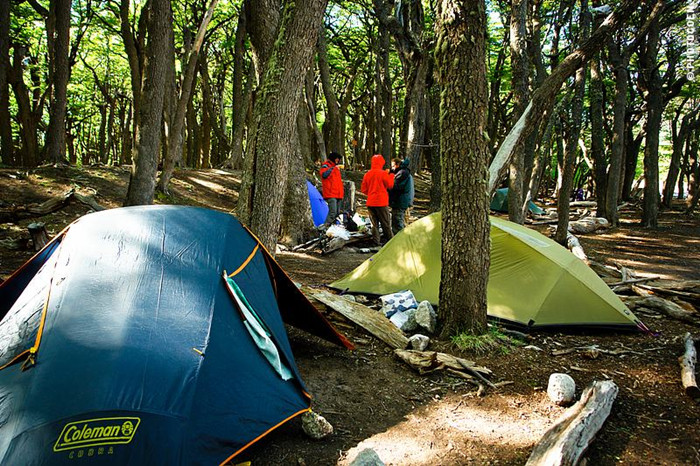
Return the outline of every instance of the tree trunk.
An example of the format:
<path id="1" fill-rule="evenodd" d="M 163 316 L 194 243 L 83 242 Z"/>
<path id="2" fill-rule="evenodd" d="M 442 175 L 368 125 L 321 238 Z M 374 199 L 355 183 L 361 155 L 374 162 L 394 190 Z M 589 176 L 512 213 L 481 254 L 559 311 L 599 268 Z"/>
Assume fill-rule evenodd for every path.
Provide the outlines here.
<path id="1" fill-rule="evenodd" d="M 208 81 L 207 63 L 203 59 L 200 64 L 202 79 L 201 85 L 202 93 L 201 114 L 202 112 L 202 163 L 201 167 L 206 169 L 211 168 L 211 141 L 212 119 L 212 101 L 211 90 Z"/>
<path id="2" fill-rule="evenodd" d="M 313 145 L 311 154 L 315 155 L 314 158 L 322 163 L 328 153 L 326 144 L 322 133 L 319 129 L 316 119 L 316 111 L 314 93 L 314 70 L 309 68 L 305 81 L 304 101 L 306 104 L 306 109 L 305 114 L 307 118 L 307 126 L 310 130 L 315 144 Z"/>
<path id="3" fill-rule="evenodd" d="M 488 187 L 489 193 L 493 192 L 502 170 L 521 144 L 525 143 L 528 137 L 540 124 L 542 120 L 551 110 L 554 101 L 561 86 L 568 77 L 582 66 L 597 52 L 603 47 L 610 35 L 622 26 L 639 4 L 636 0 L 624 0 L 617 10 L 606 18 L 598 29 L 576 50 L 571 53 L 560 63 L 556 67 L 533 94 L 530 103 L 501 145 L 489 169 L 489 176 Z"/>
<path id="4" fill-rule="evenodd" d="M 571 119 L 569 127 L 569 136 L 567 140 L 561 176 L 561 183 L 558 189 L 557 203 L 558 217 L 557 229 L 554 239 L 566 248 L 570 207 L 569 201 L 572 188 L 578 150 L 578 141 L 580 136 L 582 123 L 583 101 L 585 93 L 586 69 L 582 65 L 576 73 L 574 88 L 574 94 L 571 104 Z M 580 27 L 580 42 L 585 41 L 590 31 L 590 24 L 591 20 L 587 0 L 581 0 Z"/>
<path id="5" fill-rule="evenodd" d="M 146 50 L 146 59 L 144 71 L 144 78 L 138 120 L 139 124 L 133 157 L 134 161 L 124 206 L 152 204 L 155 192 L 156 174 L 160 151 L 162 117 L 164 96 L 166 87 L 165 79 L 167 74 L 167 65 L 168 29 L 172 27 L 173 20 L 170 0 L 151 0 L 148 22 L 148 46 Z"/>
<path id="6" fill-rule="evenodd" d="M 690 174 L 688 182 L 688 196 L 686 200 L 686 214 L 690 215 L 696 207 L 700 198 L 700 163 L 698 155 L 698 136 L 696 131 L 692 139 L 691 148 L 689 152 L 689 172 Z"/>
<path id="7" fill-rule="evenodd" d="M 623 184 L 621 192 L 621 198 L 625 201 L 630 201 L 632 198 L 632 188 L 636 175 L 636 170 L 639 152 L 644 135 L 642 131 L 635 137 L 633 133 L 633 125 L 631 121 L 627 121 L 625 133 L 624 166 L 624 171 Z"/>
<path id="8" fill-rule="evenodd" d="M 200 50 L 204 40 L 205 34 L 218 0 L 212 0 L 202 20 L 188 56 L 187 65 L 182 84 L 181 89 L 171 127 L 171 132 L 162 171 L 158 183 L 158 191 L 168 193 L 168 186 L 176 164 L 182 160 L 183 153 L 184 127 L 186 118 L 187 106 L 195 85 L 197 67 Z M 206 154 L 207 160 L 209 147 L 206 147 Z M 206 141 L 210 140 L 207 134 Z"/>
<path id="9" fill-rule="evenodd" d="M 315 232 L 308 194 L 302 149 L 298 135 L 303 132 L 308 133 L 308 121 L 305 121 L 305 114 L 301 111 L 301 107 L 306 105 L 303 93 L 299 102 L 300 111 L 296 119 L 296 127 L 294 131 L 292 156 L 289 162 L 289 174 L 284 202 L 284 209 L 281 223 L 280 236 L 281 242 L 289 246 L 295 246 L 303 243 L 311 238 Z"/>
<path id="10" fill-rule="evenodd" d="M 512 85 L 514 101 L 513 118 L 517 121 L 524 111 L 529 100 L 529 71 L 530 65 L 527 50 L 527 22 L 528 0 L 511 0 L 510 46 L 512 69 Z M 522 224 L 524 220 L 524 213 L 522 208 L 524 194 L 525 150 L 533 148 L 529 144 L 519 145 L 519 150 L 515 151 L 511 157 L 509 175 L 508 205 L 509 220 L 516 223 Z"/>
<path id="11" fill-rule="evenodd" d="M 591 129 L 591 158 L 593 161 L 593 166 L 595 189 L 595 195 L 597 203 L 596 215 L 599 217 L 607 217 L 606 213 L 607 191 L 607 163 L 605 153 L 604 128 L 603 121 L 604 117 L 603 112 L 604 105 L 603 100 L 603 78 L 601 67 L 600 52 L 595 54 L 590 63 L 591 83 L 589 89 L 590 115 Z M 600 0 L 593 0 L 593 7 L 600 7 Z M 595 29 L 599 26 L 600 20 L 596 19 L 594 25 Z"/>
<path id="12" fill-rule="evenodd" d="M 613 135 L 608 174 L 606 182 L 605 201 L 605 209 L 597 216 L 604 216 L 614 228 L 619 225 L 619 217 L 617 208 L 618 202 L 618 195 L 622 178 L 622 164 L 625 159 L 625 148 L 627 99 L 629 54 L 623 54 L 618 50 L 618 46 L 614 41 L 610 41 L 608 49 L 610 61 L 614 68 L 615 80 L 615 92 L 613 106 Z M 597 200 L 600 206 L 600 199 Z"/>
<path id="13" fill-rule="evenodd" d="M 286 191 L 288 176 L 288 163 L 295 149 L 289 136 L 295 129 L 298 106 L 307 70 L 310 63 L 327 0 L 302 0 L 285 4 L 278 29 L 278 34 L 266 66 L 258 98 L 255 104 L 253 127 L 249 136 L 248 150 L 246 156 L 246 171 L 239 194 L 238 217 L 243 223 L 248 225 L 268 250 L 274 253 L 281 221 L 283 205 L 283 195 Z"/>
<path id="14" fill-rule="evenodd" d="M 52 60 L 53 69 L 51 73 L 53 77 L 52 82 L 52 93 L 49 124 L 46 137 L 47 159 L 52 163 L 66 163 L 66 119 L 67 97 L 67 87 L 69 75 L 70 20 L 71 12 L 71 0 L 51 0 L 50 5 L 50 16 L 55 17 L 55 38 L 53 42 Z"/>
<path id="15" fill-rule="evenodd" d="M 644 155 L 644 194 L 642 218 L 641 222 L 643 227 L 656 227 L 658 223 L 659 197 L 659 142 L 664 106 L 662 88 L 663 83 L 659 72 L 657 63 L 659 47 L 660 27 L 656 21 L 649 31 L 645 47 L 644 53 L 640 54 L 640 61 L 643 67 L 642 73 L 646 82 L 648 89 L 645 99 L 647 104 L 648 113 L 645 127 L 646 137 Z"/>
<path id="16" fill-rule="evenodd" d="M 340 126 L 344 123 L 340 118 L 340 107 L 334 90 L 331 83 L 330 67 L 328 62 L 325 32 L 325 28 L 321 27 L 317 46 L 318 54 L 318 64 L 323 93 L 326 101 L 327 113 L 326 120 L 324 124 L 327 130 L 328 137 L 325 142 L 329 151 L 338 153 L 343 157 L 345 154 L 345 145 L 341 135 L 342 131 Z"/>
<path id="17" fill-rule="evenodd" d="M 12 131 L 12 127 L 9 110 L 9 83 L 10 65 L 9 52 L 10 8 L 10 1 L 2 1 L 0 4 L 0 162 L 9 166 L 14 165 Z"/>
<path id="18" fill-rule="evenodd" d="M 242 159 L 243 128 L 250 103 L 250 96 L 252 92 L 252 84 L 255 79 L 254 68 L 251 63 L 245 89 L 243 84 L 245 61 L 245 41 L 247 33 L 246 28 L 246 15 L 243 10 L 239 16 L 235 35 L 233 75 L 233 99 L 232 110 L 233 116 L 231 146 L 231 152 L 228 159 L 224 163 L 224 165 L 239 169 Z M 247 3 L 244 3 L 243 8 L 247 8 Z"/>
<path id="19" fill-rule="evenodd" d="M 448 337 L 465 331 L 481 335 L 486 329 L 486 292 L 490 259 L 490 227 L 488 217 L 488 199 L 484 184 L 489 153 L 485 136 L 486 127 L 487 89 L 485 63 L 486 8 L 483 0 L 476 0 L 469 3 L 447 0 L 438 4 L 436 59 L 440 82 L 442 86 L 440 124 L 442 159 L 442 261 L 439 308 L 443 320 L 442 337 Z"/>
<path id="20" fill-rule="evenodd" d="M 106 164 L 108 159 L 108 155 L 105 149 L 106 145 L 107 119 L 107 105 L 103 103 L 99 105 L 100 117 L 100 124 L 98 132 L 98 159 L 97 161 L 103 164 Z"/>
<path id="21" fill-rule="evenodd" d="M 29 167 L 36 167 L 38 163 L 37 119 L 33 111 L 30 99 L 29 90 L 23 78 L 24 68 L 23 64 L 25 57 L 26 47 L 19 44 L 14 44 L 13 51 L 13 66 L 10 78 L 18 108 L 18 120 L 20 124 L 22 144 L 20 166 Z"/>
<path id="22" fill-rule="evenodd" d="M 674 190 L 681 171 L 681 165 L 685 146 L 691 132 L 697 129 L 700 122 L 697 115 L 699 108 L 695 107 L 692 111 L 685 115 L 681 121 L 680 129 L 677 134 L 674 134 L 673 141 L 673 148 L 669 170 L 664 186 L 662 204 L 670 209 L 672 205 Z M 682 194 L 681 190 L 678 194 Z M 675 121 L 673 123 L 675 127 Z"/>
<path id="23" fill-rule="evenodd" d="M 382 154 L 387 162 L 393 155 L 392 132 L 392 107 L 391 96 L 392 92 L 389 65 L 390 33 L 385 29 L 380 27 L 377 55 L 377 60 L 375 65 L 376 77 L 376 106 L 375 110 L 376 120 L 376 141 L 378 153 Z"/>

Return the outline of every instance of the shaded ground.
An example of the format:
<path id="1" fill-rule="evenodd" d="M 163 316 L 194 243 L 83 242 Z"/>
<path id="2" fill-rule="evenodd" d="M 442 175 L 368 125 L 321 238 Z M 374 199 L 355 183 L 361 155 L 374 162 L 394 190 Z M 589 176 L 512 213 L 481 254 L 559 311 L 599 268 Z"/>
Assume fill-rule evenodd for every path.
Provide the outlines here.
<path id="1" fill-rule="evenodd" d="M 656 334 L 533 334 L 529 344 L 541 350 L 520 348 L 506 354 L 464 355 L 494 371 L 493 382 L 514 382 L 479 398 L 474 387 L 461 380 L 437 375 L 422 378 L 396 359 L 382 343 L 345 322 L 337 325 L 357 344 L 357 351 L 346 351 L 290 329 L 290 336 L 297 363 L 314 400 L 313 407 L 334 425 L 336 434 L 323 441 L 311 441 L 302 434 L 299 421 L 289 422 L 239 456 L 236 461 L 251 460 L 254 465 L 311 465 L 348 464 L 362 448 L 373 447 L 387 464 L 403 465 L 524 464 L 534 443 L 565 410 L 548 402 L 545 390 L 551 372 L 568 372 L 576 381 L 578 394 L 591 380 L 612 379 L 621 388 L 611 415 L 586 455 L 589 465 L 636 464 L 700 465 L 700 406 L 681 391 L 677 358 L 683 352 L 679 337 L 688 331 L 700 334 L 700 328 L 663 318 L 643 318 Z M 658 230 L 637 229 L 639 211 L 632 206 L 623 212 L 623 225 L 617 230 L 579 237 L 590 257 L 605 263 L 618 262 L 641 275 L 677 279 L 700 279 L 700 218 L 684 216 L 678 211 L 662 212 Z M 73 188 L 108 207 L 119 207 L 127 188 L 128 170 L 119 168 L 64 169 L 44 168 L 29 173 L 0 169 L 0 209 L 42 201 Z M 158 202 L 201 205 L 231 212 L 235 207 L 239 174 L 216 170 L 190 170 L 176 173 L 172 197 Z M 279 253 L 279 261 L 295 281 L 318 286 L 343 276 L 369 256 L 340 250 L 331 255 Z M 0 278 L 5 278 L 32 255 L 25 227 L 35 218 L 0 224 Z M 83 204 L 72 203 L 59 211 L 41 218 L 52 235 L 90 209 Z M 628 353 L 616 356 L 575 353 L 553 357 L 552 351 L 593 344 L 607 350 L 628 349 Z M 417 191 L 424 198 L 427 187 L 419 182 Z"/>

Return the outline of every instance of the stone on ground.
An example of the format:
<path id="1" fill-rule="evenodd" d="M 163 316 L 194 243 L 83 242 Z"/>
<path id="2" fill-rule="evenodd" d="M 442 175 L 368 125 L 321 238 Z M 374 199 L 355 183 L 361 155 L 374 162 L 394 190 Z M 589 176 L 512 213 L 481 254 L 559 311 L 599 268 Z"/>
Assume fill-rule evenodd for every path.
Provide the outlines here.
<path id="1" fill-rule="evenodd" d="M 302 426 L 304 433 L 313 439 L 321 439 L 333 433 L 333 426 L 323 417 L 312 411 L 310 411 L 303 414 L 301 418 L 302 422 Z"/>
<path id="2" fill-rule="evenodd" d="M 429 346 L 430 338 L 424 335 L 420 334 L 415 334 L 409 338 L 409 348 L 415 350 L 419 351 L 423 351 Z"/>
<path id="3" fill-rule="evenodd" d="M 437 315 L 433 307 L 428 300 L 420 302 L 415 314 L 415 319 L 418 325 L 425 330 L 430 334 L 436 333 L 437 325 Z"/>
<path id="4" fill-rule="evenodd" d="M 385 464 L 378 455 L 373 449 L 368 448 L 361 451 L 350 464 L 350 466 L 385 466 Z"/>
<path id="5" fill-rule="evenodd" d="M 570 404 L 574 401 L 576 385 L 572 377 L 566 374 L 560 373 L 554 373 L 550 375 L 547 391 L 547 393 L 552 402 L 561 406 L 565 406 Z"/>

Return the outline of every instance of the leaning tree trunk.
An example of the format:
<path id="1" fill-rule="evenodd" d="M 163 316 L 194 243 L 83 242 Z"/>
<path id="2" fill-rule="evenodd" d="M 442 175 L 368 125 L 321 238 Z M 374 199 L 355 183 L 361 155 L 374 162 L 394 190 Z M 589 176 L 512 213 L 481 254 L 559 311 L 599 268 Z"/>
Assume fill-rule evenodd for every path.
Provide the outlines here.
<path id="1" fill-rule="evenodd" d="M 527 138 L 540 124 L 552 107 L 560 88 L 567 78 L 582 66 L 605 45 L 610 35 L 620 28 L 638 6 L 638 0 L 624 0 L 620 6 L 604 20 L 600 27 L 577 49 L 571 53 L 560 63 L 556 67 L 533 94 L 532 99 L 525 110 L 501 145 L 489 168 L 488 192 L 493 192 L 503 169 L 509 162 L 512 154 L 516 152 L 521 144 L 525 144 Z"/>
<path id="2" fill-rule="evenodd" d="M 487 90 L 485 63 L 486 6 L 483 0 L 477 0 L 466 3 L 453 0 L 446 0 L 438 4 L 436 59 L 442 91 L 440 122 L 442 159 L 442 262 L 439 307 L 443 323 L 441 337 L 447 337 L 465 331 L 481 335 L 486 329 L 486 292 L 490 259 L 490 228 L 488 216 L 488 200 L 485 188 L 486 169 L 489 153 L 485 136 L 486 126 Z"/>
<path id="3" fill-rule="evenodd" d="M 151 4 L 147 28 L 149 36 L 144 73 L 144 78 L 138 120 L 139 125 L 133 157 L 134 161 L 126 198 L 124 206 L 152 204 L 155 192 L 156 174 L 160 151 L 161 129 L 164 97 L 166 86 L 165 80 L 167 73 L 167 45 L 169 34 L 168 29 L 172 27 L 172 14 L 170 0 L 151 0 Z"/>
<path id="4" fill-rule="evenodd" d="M 318 63 L 323 93 L 326 100 L 327 117 L 323 127 L 327 132 L 328 136 L 325 142 L 329 151 L 338 152 L 341 156 L 345 156 L 345 145 L 342 136 L 342 131 L 341 127 L 345 122 L 341 120 L 340 107 L 335 92 L 332 87 L 330 69 L 327 54 L 327 49 L 325 33 L 325 27 L 321 27 L 317 46 L 318 54 Z"/>
<path id="5" fill-rule="evenodd" d="M 10 67 L 9 52 L 10 8 L 10 1 L 2 1 L 0 4 L 0 161 L 6 165 L 13 165 L 13 150 L 12 129 L 9 108 L 9 79 Z"/>
<path id="6" fill-rule="evenodd" d="M 268 250 L 274 254 L 281 221 L 283 205 L 283 195 L 286 191 L 288 175 L 288 163 L 295 149 L 289 136 L 295 129 L 297 111 L 307 69 L 310 63 L 327 0 L 301 0 L 286 3 L 280 21 L 278 36 L 267 64 L 258 98 L 256 102 L 246 158 L 246 170 L 240 192 L 238 208 L 239 219 L 249 226 Z"/>
<path id="7" fill-rule="evenodd" d="M 580 136 L 582 123 L 583 101 L 585 93 L 586 70 L 583 65 L 576 73 L 574 88 L 574 94 L 571 105 L 571 120 L 569 128 L 569 137 L 567 141 L 563 164 L 563 170 L 561 174 L 561 183 L 558 190 L 557 208 L 558 216 L 557 228 L 554 239 L 566 248 L 567 242 L 569 215 L 570 209 L 569 200 L 573 185 L 573 180 L 578 152 L 578 141 Z M 581 41 L 585 40 L 590 30 L 590 17 L 587 0 L 581 0 L 580 27 Z"/>
<path id="8" fill-rule="evenodd" d="M 613 104 L 613 137 L 606 186 L 604 211 L 598 215 L 606 218 L 612 226 L 619 226 L 619 216 L 617 207 L 622 177 L 623 161 L 625 157 L 626 117 L 627 103 L 628 71 L 629 55 L 620 53 L 617 43 L 610 41 L 609 48 L 609 57 L 614 68 L 615 80 L 615 92 Z"/>
<path id="9" fill-rule="evenodd" d="M 70 20 L 71 12 L 71 0 L 52 0 L 50 4 L 50 15 L 55 16 L 55 38 L 53 42 L 53 80 L 52 85 L 53 89 L 50 107 L 50 116 L 46 142 L 47 158 L 51 163 L 66 163 L 66 124 L 67 88 L 69 73 Z"/>

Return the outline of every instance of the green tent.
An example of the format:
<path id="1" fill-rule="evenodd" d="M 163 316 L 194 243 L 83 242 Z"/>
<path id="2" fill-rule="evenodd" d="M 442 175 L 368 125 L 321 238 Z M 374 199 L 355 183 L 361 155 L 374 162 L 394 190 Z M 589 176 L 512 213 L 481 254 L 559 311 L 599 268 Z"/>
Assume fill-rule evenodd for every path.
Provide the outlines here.
<path id="1" fill-rule="evenodd" d="M 499 212 L 508 212 L 508 188 L 500 188 L 502 189 L 497 189 L 492 200 L 490 205 L 490 209 Z M 531 213 L 539 215 L 544 215 L 546 212 L 541 208 L 535 204 L 530 200 L 528 203 L 528 209 Z"/>
<path id="2" fill-rule="evenodd" d="M 491 217 L 491 263 L 488 287 L 488 316 L 532 327 L 563 326 L 645 327 L 627 308 L 605 283 L 583 262 L 557 243 L 533 230 L 495 217 Z M 398 234 L 377 253 L 343 278 L 331 284 L 333 288 L 352 292 L 382 295 L 408 289 L 420 300 L 427 300 L 434 304 L 438 303 L 441 268 L 441 214 L 438 212 L 416 221 Z"/>

